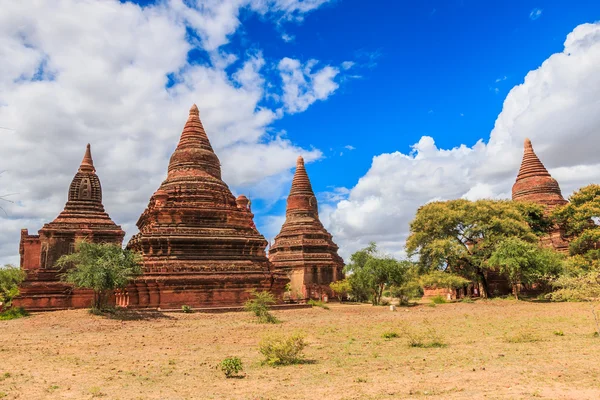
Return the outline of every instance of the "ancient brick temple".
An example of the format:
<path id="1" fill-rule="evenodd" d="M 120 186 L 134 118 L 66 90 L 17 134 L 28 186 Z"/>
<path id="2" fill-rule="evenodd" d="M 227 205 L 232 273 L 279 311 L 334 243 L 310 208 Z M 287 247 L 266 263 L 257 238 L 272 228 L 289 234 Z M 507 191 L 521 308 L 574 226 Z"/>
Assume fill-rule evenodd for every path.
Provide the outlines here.
<path id="1" fill-rule="evenodd" d="M 324 295 L 331 296 L 331 290 L 329 284 L 343 277 L 342 269 L 344 265 L 342 258 L 337 254 L 338 246 L 333 242 L 332 237 L 323 226 L 319 219 L 317 201 L 304 165 L 303 157 L 298 157 L 295 174 L 287 201 L 286 219 L 269 252 L 269 258 L 276 269 L 286 272 L 290 278 L 292 299 L 321 299 Z"/>
<path id="2" fill-rule="evenodd" d="M 117 296 L 117 304 L 130 307 L 144 307 L 168 309 L 179 308 L 183 305 L 195 307 L 230 306 L 242 304 L 249 296 L 249 289 L 269 290 L 281 299 L 287 280 L 284 273 L 271 270 L 265 251 L 267 241 L 256 229 L 247 197 L 241 196 L 236 199 L 221 178 L 220 162 L 211 145 L 199 117 L 198 108 L 194 105 L 191 109 L 178 145 L 171 157 L 167 177 L 150 199 L 148 206 L 136 223 L 140 232 L 129 241 L 128 248 L 141 252 L 143 257 L 143 275 Z"/>
<path id="3" fill-rule="evenodd" d="M 558 206 L 568 203 L 563 197 L 558 182 L 552 177 L 534 152 L 531 141 L 526 138 L 524 146 L 524 154 L 522 163 L 515 183 L 512 188 L 512 199 L 515 201 L 525 201 L 534 202 L 543 205 L 546 209 L 548 213 Z M 564 233 L 557 226 L 548 236 L 542 239 L 543 244 L 554 247 L 557 251 L 568 252 L 568 242 L 564 237 Z"/>
<path id="4" fill-rule="evenodd" d="M 22 306 L 30 310 L 44 310 L 85 307 L 90 307 L 94 294 L 89 290 L 77 290 L 59 280 L 61 271 L 54 264 L 63 255 L 72 253 L 78 240 L 84 240 L 97 243 L 110 243 L 121 244 L 125 233 L 119 226 L 115 224 L 104 210 L 101 185 L 95 169 L 89 143 L 78 171 L 72 181 L 68 193 L 68 200 L 63 210 L 54 221 L 46 224 L 39 230 L 38 235 L 29 235 L 27 228 L 21 231 L 20 252 L 20 268 L 26 272 L 26 278 L 20 289 L 20 296 L 14 300 L 14 306 Z"/>

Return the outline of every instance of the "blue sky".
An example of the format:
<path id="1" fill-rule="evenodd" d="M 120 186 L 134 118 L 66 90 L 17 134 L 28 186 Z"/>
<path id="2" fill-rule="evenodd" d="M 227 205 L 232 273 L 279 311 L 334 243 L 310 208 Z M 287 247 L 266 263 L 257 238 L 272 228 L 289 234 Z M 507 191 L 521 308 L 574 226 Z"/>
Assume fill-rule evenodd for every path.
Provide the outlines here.
<path id="1" fill-rule="evenodd" d="M 522 153 L 523 138 L 530 137 L 539 156 L 560 184 L 566 197 L 584 184 L 600 182 L 600 134 L 600 22 L 600 1 L 491 1 L 223 0 L 86 1 L 38 2 L 23 0 L 4 4 L 0 19 L 0 126 L 10 128 L 0 130 L 0 194 L 15 193 L 0 215 L 0 263 L 18 263 L 19 230 L 27 227 L 32 233 L 57 216 L 66 201 L 67 189 L 89 141 L 104 191 L 104 204 L 111 217 L 131 235 L 136 232 L 136 221 L 166 173 L 169 156 L 176 145 L 190 105 L 197 102 L 207 133 L 222 163 L 224 179 L 234 193 L 250 195 L 259 231 L 272 240 L 285 218 L 285 202 L 298 154 L 304 155 L 312 184 L 319 198 L 321 218 L 345 257 L 373 240 L 383 251 L 402 257 L 409 224 L 419 206 L 432 200 L 458 198 L 509 198 Z"/>
<path id="2" fill-rule="evenodd" d="M 332 186 L 351 188 L 368 170 L 374 155 L 398 150 L 407 153 L 423 134 L 432 136 L 439 147 L 450 148 L 464 143 L 470 146 L 480 139 L 487 141 L 508 91 L 522 82 L 528 71 L 538 68 L 549 55 L 562 50 L 565 37 L 578 24 L 600 20 L 600 2 L 592 1 L 374 1 L 365 6 L 364 0 L 345 0 L 331 3 L 310 14 L 299 24 L 289 23 L 278 27 L 254 14 L 242 16 L 243 28 L 233 36 L 230 46 L 261 47 L 265 57 L 276 59 L 290 55 L 306 61 L 313 58 L 325 63 L 339 64 L 347 59 L 356 62 L 350 72 L 357 77 L 347 77 L 333 96 L 302 113 L 288 116 L 272 124 L 273 131 L 285 130 L 289 138 L 303 147 L 315 146 L 324 152 L 324 157 L 308 167 L 314 189 L 318 192 L 330 191 Z M 282 201 L 267 213 L 281 213 L 286 204 Z M 280 38 L 283 32 L 295 38 L 288 44 Z M 354 146 L 354 150 L 345 149 L 346 145 Z"/>

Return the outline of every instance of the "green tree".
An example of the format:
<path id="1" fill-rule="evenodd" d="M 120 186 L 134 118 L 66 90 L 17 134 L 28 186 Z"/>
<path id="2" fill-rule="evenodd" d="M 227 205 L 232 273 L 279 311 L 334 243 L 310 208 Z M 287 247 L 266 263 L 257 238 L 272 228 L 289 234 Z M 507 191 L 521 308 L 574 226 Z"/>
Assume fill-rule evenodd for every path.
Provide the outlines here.
<path id="1" fill-rule="evenodd" d="M 369 288 L 368 274 L 357 273 L 364 269 L 368 260 L 376 253 L 376 244 L 372 241 L 367 247 L 356 252 L 351 255 L 351 262 L 344 267 L 344 271 L 346 274 L 346 279 L 350 285 L 350 293 L 353 299 L 353 300 L 361 302 L 368 301 L 371 295 Z"/>
<path id="2" fill-rule="evenodd" d="M 446 271 L 437 270 L 428 273 L 420 277 L 420 284 L 424 287 L 431 287 L 453 289 L 458 289 L 466 286 L 472 281 L 456 274 L 454 274 L 446 270 Z"/>
<path id="3" fill-rule="evenodd" d="M 352 288 L 350 283 L 347 278 L 342 280 L 340 280 L 330 283 L 330 287 L 340 302 L 343 300 L 344 296 L 345 296 L 350 292 Z"/>
<path id="4" fill-rule="evenodd" d="M 386 287 L 394 285 L 401 286 L 405 283 L 408 277 L 408 271 L 412 264 L 408 261 L 398 261 L 392 257 L 378 254 L 376 244 L 372 241 L 367 248 L 355 252 L 351 257 L 351 261 L 345 268 L 352 289 L 352 293 L 360 300 L 370 299 L 376 305 L 380 303 L 383 292 Z"/>
<path id="5" fill-rule="evenodd" d="M 569 203 L 561 207 L 557 207 L 553 212 L 552 216 L 556 222 L 564 231 L 565 235 L 570 241 L 569 251 L 572 256 L 579 255 L 583 257 L 579 259 L 586 262 L 580 266 L 585 269 L 594 269 L 597 265 L 600 258 L 600 185 L 593 184 L 582 188 L 569 197 Z"/>
<path id="6" fill-rule="evenodd" d="M 3 308 L 11 308 L 13 298 L 19 295 L 19 286 L 25 278 L 25 272 L 18 268 L 12 265 L 6 265 L 2 268 L 0 268 L 0 310 Z"/>
<path id="7" fill-rule="evenodd" d="M 94 299 L 93 308 L 100 310 L 105 308 L 108 295 L 112 290 L 125 288 L 129 282 L 142 273 L 141 264 L 141 254 L 126 250 L 115 244 L 78 242 L 74 253 L 60 257 L 56 265 L 66 270 L 62 275 L 62 279 L 78 288 L 86 288 L 94 290 Z"/>
<path id="8" fill-rule="evenodd" d="M 557 290 L 549 296 L 554 301 L 592 301 L 600 299 L 600 185 L 593 184 L 583 187 L 569 197 L 569 203 L 555 209 L 552 215 L 557 223 L 563 230 L 570 243 L 569 249 L 570 257 L 566 260 L 564 274 L 552 284 Z"/>
<path id="9" fill-rule="evenodd" d="M 485 272 L 489 269 L 488 261 L 498 244 L 507 238 L 516 237 L 526 242 L 537 243 L 540 236 L 547 232 L 552 223 L 544 215 L 544 209 L 540 206 L 532 203 L 489 200 L 479 200 L 474 202 L 463 199 L 440 202 L 433 202 L 420 207 L 415 218 L 410 225 L 410 232 L 406 248 L 409 256 L 418 255 L 418 263 L 423 273 L 438 270 L 446 270 L 460 275 L 467 279 L 481 281 L 483 288 L 483 296 L 490 296 Z"/>
<path id="10" fill-rule="evenodd" d="M 419 275 L 418 266 L 413 263 L 406 269 L 404 282 L 400 285 L 391 285 L 389 289 L 391 296 L 399 299 L 401 305 L 408 305 L 410 298 L 419 298 L 423 296 L 423 290 L 420 282 Z"/>
<path id="11" fill-rule="evenodd" d="M 495 268 L 502 274 L 507 277 L 512 287 L 512 292 L 516 299 L 519 299 L 520 287 L 521 284 L 530 284 L 549 280 L 552 277 L 557 277 L 562 269 L 562 257 L 555 250 L 548 248 L 544 248 L 537 244 L 526 242 L 516 237 L 505 239 L 505 240 L 498 244 L 488 262 L 491 268 Z"/>

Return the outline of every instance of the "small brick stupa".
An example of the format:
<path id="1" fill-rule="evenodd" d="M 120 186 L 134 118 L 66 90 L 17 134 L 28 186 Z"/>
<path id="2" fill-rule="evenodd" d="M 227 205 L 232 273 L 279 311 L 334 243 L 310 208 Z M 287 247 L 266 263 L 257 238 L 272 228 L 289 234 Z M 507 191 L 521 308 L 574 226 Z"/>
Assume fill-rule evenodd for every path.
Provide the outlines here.
<path id="1" fill-rule="evenodd" d="M 43 226 L 38 235 L 29 235 L 27 228 L 21 231 L 20 252 L 20 268 L 26 272 L 27 276 L 20 289 L 20 296 L 14 300 L 15 306 L 22 306 L 29 310 L 45 310 L 89 307 L 93 299 L 92 290 L 75 290 L 69 285 L 60 281 L 60 270 L 54 265 L 61 256 L 74 252 L 76 241 L 84 240 L 95 243 L 112 243 L 120 245 L 125 234 L 120 226 L 116 225 L 105 211 L 102 202 L 102 188 L 92 160 L 90 145 L 88 144 L 84 157 L 78 171 L 72 181 L 69 189 L 68 200 L 63 210 L 55 220 Z"/>
<path id="2" fill-rule="evenodd" d="M 129 249 L 142 252 L 144 274 L 117 297 L 117 304 L 122 306 L 170 309 L 180 308 L 184 305 L 195 307 L 239 306 L 250 297 L 249 289 L 269 290 L 281 300 L 286 282 L 284 274 L 271 271 L 265 251 L 267 241 L 256 229 L 248 200 L 244 195 L 236 199 L 221 178 L 220 162 L 211 145 L 199 117 L 198 108 L 194 105 L 191 109 L 178 145 L 171 157 L 167 177 L 152 196 L 146 209 L 137 222 L 139 231 L 128 244 Z"/>
<path id="3" fill-rule="evenodd" d="M 269 258 L 275 268 L 286 272 L 291 279 L 291 297 L 297 299 L 322 299 L 324 295 L 331 296 L 330 283 L 343 278 L 343 259 L 337 254 L 338 246 L 332 241 L 332 236 L 323 226 L 319 219 L 317 201 L 304 165 L 303 157 L 298 157 L 296 169 L 291 188 L 287 201 L 286 219 L 269 252 Z"/>
<path id="4" fill-rule="evenodd" d="M 552 177 L 534 152 L 530 139 L 525 139 L 523 160 L 515 183 L 512 188 L 512 199 L 515 201 L 527 201 L 537 203 L 544 206 L 548 213 L 558 206 L 566 204 L 567 202 L 562 195 L 558 182 Z M 554 247 L 558 251 L 564 252 L 568 251 L 568 242 L 564 239 L 563 234 L 560 229 L 556 228 L 546 237 L 541 241 L 546 245 Z"/>

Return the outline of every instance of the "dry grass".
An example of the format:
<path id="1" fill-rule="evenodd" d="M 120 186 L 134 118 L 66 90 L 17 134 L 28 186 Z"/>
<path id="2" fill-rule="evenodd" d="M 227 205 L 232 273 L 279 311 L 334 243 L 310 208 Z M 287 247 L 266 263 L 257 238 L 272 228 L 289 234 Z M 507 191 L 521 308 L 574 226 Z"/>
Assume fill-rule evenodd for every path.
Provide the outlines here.
<path id="1" fill-rule="evenodd" d="M 283 323 L 276 325 L 258 325 L 248 313 L 208 314 L 171 314 L 138 320 L 113 320 L 91 315 L 83 310 L 35 314 L 28 318 L 0 322 L 0 398 L 7 399 L 251 399 L 522 399 L 600 399 L 600 339 L 592 337 L 594 327 L 588 304 L 575 303 L 547 304 L 507 301 L 479 301 L 472 304 L 458 303 L 402 308 L 392 313 L 389 308 L 364 305 L 331 305 L 330 311 L 317 308 L 274 312 Z M 262 337 L 273 334 L 289 334 L 300 331 L 306 333 L 306 363 L 276 368 L 263 365 L 258 346 Z M 240 357 L 244 364 L 245 378 L 228 379 L 215 367 L 227 356 Z M 431 348 L 409 346 L 410 335 L 427 339 L 433 332 L 446 346 Z M 387 332 L 398 332 L 400 336 L 390 341 L 381 337 Z"/>

